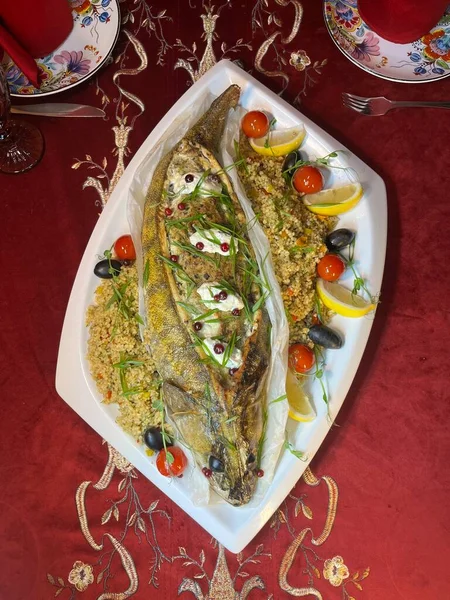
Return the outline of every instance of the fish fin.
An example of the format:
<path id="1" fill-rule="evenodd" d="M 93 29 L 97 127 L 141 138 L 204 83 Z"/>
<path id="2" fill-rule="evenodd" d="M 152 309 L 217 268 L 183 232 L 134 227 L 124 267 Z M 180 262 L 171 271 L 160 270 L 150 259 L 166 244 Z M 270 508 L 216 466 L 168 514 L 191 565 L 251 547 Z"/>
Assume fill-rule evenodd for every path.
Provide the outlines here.
<path id="1" fill-rule="evenodd" d="M 230 86 L 212 103 L 210 108 L 200 119 L 187 133 L 184 139 L 195 142 L 205 147 L 217 155 L 219 151 L 219 147 L 229 110 L 237 105 L 240 97 L 240 90 L 239 86 L 234 84 Z"/>
<path id="2" fill-rule="evenodd" d="M 206 454 L 210 451 L 211 445 L 203 432 L 207 431 L 208 421 L 207 412 L 202 404 L 189 393 L 174 385 L 168 382 L 164 382 L 162 386 L 162 392 L 168 418 L 175 428 L 183 444 L 196 453 Z"/>

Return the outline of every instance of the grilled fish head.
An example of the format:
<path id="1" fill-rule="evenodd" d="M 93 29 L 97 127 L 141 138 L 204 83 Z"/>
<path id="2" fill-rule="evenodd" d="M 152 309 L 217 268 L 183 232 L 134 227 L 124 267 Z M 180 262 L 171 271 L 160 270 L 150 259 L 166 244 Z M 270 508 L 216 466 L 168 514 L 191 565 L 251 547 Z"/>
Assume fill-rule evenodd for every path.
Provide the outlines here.
<path id="1" fill-rule="evenodd" d="M 257 386 L 254 382 L 238 393 L 229 403 L 229 410 L 216 410 L 221 404 L 214 400 L 215 391 L 206 389 L 203 398 L 196 398 L 178 387 L 167 382 L 163 383 L 163 396 L 169 419 L 173 423 L 178 435 L 178 440 L 192 452 L 197 465 L 204 473 L 207 468 L 211 473 L 209 480 L 211 486 L 218 495 L 232 505 L 240 506 L 249 502 L 254 494 L 257 478 L 257 461 L 259 445 L 263 431 L 262 398 L 265 381 L 260 381 Z"/>

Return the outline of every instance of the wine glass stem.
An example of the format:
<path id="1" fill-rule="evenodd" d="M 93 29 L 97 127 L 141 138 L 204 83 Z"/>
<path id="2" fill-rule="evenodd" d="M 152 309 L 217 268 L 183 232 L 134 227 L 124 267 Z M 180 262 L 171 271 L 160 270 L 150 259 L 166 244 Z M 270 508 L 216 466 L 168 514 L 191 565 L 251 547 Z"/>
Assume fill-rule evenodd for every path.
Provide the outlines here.
<path id="1" fill-rule="evenodd" d="M 9 89 L 4 70 L 0 64 L 0 142 L 6 140 L 8 137 L 8 131 L 7 124 L 9 116 L 11 102 L 10 104 L 10 100 Z"/>

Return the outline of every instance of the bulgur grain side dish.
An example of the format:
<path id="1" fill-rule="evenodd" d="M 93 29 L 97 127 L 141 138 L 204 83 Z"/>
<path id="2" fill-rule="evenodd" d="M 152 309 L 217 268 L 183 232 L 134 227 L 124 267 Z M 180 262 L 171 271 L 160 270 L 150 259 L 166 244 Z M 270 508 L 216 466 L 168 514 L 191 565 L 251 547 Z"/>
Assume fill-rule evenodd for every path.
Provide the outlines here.
<path id="1" fill-rule="evenodd" d="M 319 216 L 309 211 L 283 176 L 283 165 L 285 157 L 273 157 L 261 156 L 252 150 L 245 135 L 240 135 L 240 154 L 245 157 L 245 163 L 238 166 L 239 175 L 258 219 L 270 243 L 275 273 L 279 282 L 290 328 L 290 343 L 302 343 L 310 346 L 314 345 L 308 337 L 308 331 L 314 323 L 314 312 L 320 310 L 323 322 L 327 321 L 329 317 L 327 310 L 316 297 L 317 264 L 328 251 L 324 241 L 326 236 L 335 226 L 337 221 L 335 217 Z"/>
<path id="2" fill-rule="evenodd" d="M 122 428 L 139 442 L 142 442 L 142 435 L 149 426 L 158 425 L 161 420 L 161 413 L 152 409 L 152 402 L 158 399 L 159 378 L 150 355 L 140 339 L 139 324 L 135 317 L 138 311 L 138 279 L 136 265 L 123 266 L 119 274 L 114 279 L 103 279 L 95 293 L 95 303 L 89 306 L 86 317 L 86 323 L 89 329 L 88 351 L 87 356 L 89 362 L 91 374 L 106 404 L 117 403 L 120 411 L 117 421 Z M 126 302 L 126 310 L 116 294 L 117 289 Z"/>

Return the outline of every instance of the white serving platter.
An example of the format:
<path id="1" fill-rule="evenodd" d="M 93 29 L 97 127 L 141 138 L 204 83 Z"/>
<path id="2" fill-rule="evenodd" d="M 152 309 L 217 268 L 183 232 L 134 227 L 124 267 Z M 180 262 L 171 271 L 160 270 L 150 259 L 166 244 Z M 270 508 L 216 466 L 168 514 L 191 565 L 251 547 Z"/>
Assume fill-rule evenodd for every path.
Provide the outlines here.
<path id="1" fill-rule="evenodd" d="M 344 334 L 346 343 L 341 350 L 327 352 L 326 375 L 330 398 L 330 420 L 318 389 L 312 385 L 314 402 L 318 415 L 312 423 L 289 425 L 289 437 L 295 447 L 305 453 L 306 460 L 300 461 L 287 451 L 281 456 L 273 482 L 258 506 L 233 507 L 213 498 L 207 507 L 194 506 L 179 486 L 173 485 L 171 480 L 160 475 L 142 447 L 115 423 L 117 408 L 113 405 L 104 405 L 91 377 L 86 359 L 88 332 L 85 325 L 85 313 L 99 281 L 92 273 L 97 257 L 121 235 L 129 231 L 127 220 L 127 202 L 128 190 L 138 166 L 178 116 L 208 93 L 219 95 L 231 84 L 237 84 L 242 88 L 241 103 L 245 108 L 266 110 L 277 117 L 277 127 L 288 127 L 303 121 L 308 133 L 303 148 L 309 156 L 323 156 L 337 149 L 344 150 L 336 164 L 355 170 L 365 190 L 364 197 L 355 208 L 340 219 L 339 226 L 357 230 L 356 256 L 360 274 L 367 279 L 373 293 L 380 291 L 385 258 L 387 227 L 387 207 L 385 185 L 381 178 L 363 162 L 315 124 L 232 62 L 223 60 L 212 68 L 181 97 L 149 135 L 128 166 L 102 213 L 90 239 L 79 267 L 67 308 L 60 344 L 56 376 L 56 388 L 60 396 L 101 436 L 111 444 L 146 477 L 231 552 L 240 552 L 266 523 L 297 482 L 327 435 L 333 420 L 341 407 L 358 368 L 370 333 L 374 316 L 358 319 L 333 318 L 332 326 Z M 326 184 L 332 185 L 346 177 L 346 172 L 338 170 Z"/>

